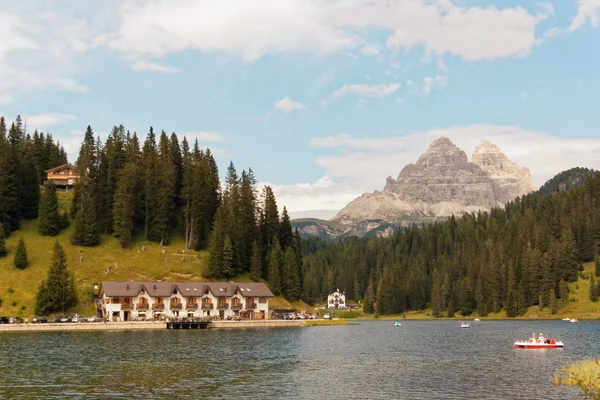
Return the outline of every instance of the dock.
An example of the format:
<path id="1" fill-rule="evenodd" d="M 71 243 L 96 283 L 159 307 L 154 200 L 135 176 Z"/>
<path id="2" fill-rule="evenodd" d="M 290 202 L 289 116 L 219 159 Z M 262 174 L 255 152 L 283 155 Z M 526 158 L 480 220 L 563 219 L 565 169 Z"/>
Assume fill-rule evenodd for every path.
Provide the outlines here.
<path id="1" fill-rule="evenodd" d="M 172 322 L 167 322 L 166 325 L 167 329 L 208 329 L 210 322 L 208 321 L 202 321 L 190 322 L 186 321 L 184 322 L 170 321 Z"/>

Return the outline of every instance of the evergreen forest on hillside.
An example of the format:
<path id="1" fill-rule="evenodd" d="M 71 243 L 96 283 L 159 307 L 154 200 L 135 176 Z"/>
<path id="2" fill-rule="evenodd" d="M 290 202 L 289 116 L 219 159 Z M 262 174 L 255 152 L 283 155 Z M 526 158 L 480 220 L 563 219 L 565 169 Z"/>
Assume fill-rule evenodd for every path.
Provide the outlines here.
<path id="1" fill-rule="evenodd" d="M 143 143 L 121 125 L 114 127 L 104 143 L 87 127 L 76 164 L 80 177 L 75 186 L 69 215 L 59 215 L 55 186 L 49 182 L 40 194 L 40 185 L 45 179 L 45 170 L 67 163 L 65 152 L 51 137 L 35 132 L 32 139 L 26 132 L 19 116 L 7 131 L 4 117 L 0 128 L 0 221 L 6 235 L 19 229 L 21 218 L 32 219 L 39 217 L 39 234 L 54 237 L 70 223 L 74 225 L 71 241 L 74 246 L 91 247 L 100 245 L 102 235 L 112 235 L 118 238 L 122 248 L 131 247 L 136 236 L 167 246 L 173 235 L 184 235 L 186 250 L 210 250 L 205 278 L 227 280 L 246 272 L 255 280 L 266 280 L 275 294 L 280 294 L 293 301 L 299 299 L 302 288 L 302 251 L 300 236 L 292 230 L 285 206 L 280 217 L 274 193 L 269 185 L 258 190 L 253 170 L 249 169 L 238 174 L 232 162 L 228 166 L 225 183 L 222 188 L 217 166 L 210 149 L 200 149 L 197 141 L 191 146 L 184 137 L 180 144 L 177 134 L 168 135 L 163 130 L 158 136 L 151 127 Z M 39 150 L 38 142 L 45 146 Z"/>
<path id="2" fill-rule="evenodd" d="M 336 242 L 325 242 L 318 239 L 305 240 L 304 297 L 308 300 L 320 300 L 335 288 L 343 289 L 349 299 L 363 300 L 365 312 L 377 312 L 381 314 L 396 314 L 411 310 L 423 310 L 429 308 L 434 316 L 469 315 L 476 311 L 481 317 L 504 309 L 509 317 L 521 315 L 533 304 L 554 312 L 568 301 L 568 282 L 575 282 L 583 269 L 582 263 L 596 260 L 600 243 L 600 173 L 589 173 L 578 186 L 546 196 L 535 193 L 516 199 L 503 208 L 495 208 L 488 213 L 466 214 L 459 218 L 451 217 L 447 221 L 419 227 L 415 225 L 397 232 L 390 238 L 359 239 L 351 238 Z"/>

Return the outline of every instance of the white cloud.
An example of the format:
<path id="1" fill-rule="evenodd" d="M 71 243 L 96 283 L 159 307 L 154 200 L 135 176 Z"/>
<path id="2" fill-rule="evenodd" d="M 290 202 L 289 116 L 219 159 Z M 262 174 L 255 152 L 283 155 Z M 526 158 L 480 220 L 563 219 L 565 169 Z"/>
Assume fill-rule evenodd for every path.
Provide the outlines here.
<path id="1" fill-rule="evenodd" d="M 69 114 L 53 113 L 45 113 L 47 114 L 42 114 L 27 116 L 22 116 L 22 118 L 27 125 L 28 131 L 37 130 L 46 132 L 50 127 L 67 123 L 73 121 L 77 119 L 74 115 Z"/>
<path id="2" fill-rule="evenodd" d="M 391 84 L 371 85 L 355 84 L 349 85 L 345 85 L 340 88 L 332 93 L 332 97 L 336 98 L 340 98 L 347 95 L 354 95 L 364 97 L 384 97 L 397 91 L 400 87 L 400 83 L 389 83 Z"/>
<path id="3" fill-rule="evenodd" d="M 87 87 L 77 82 L 72 76 L 80 72 L 81 65 L 76 60 L 76 56 L 88 49 L 92 31 L 85 22 L 68 14 L 42 10 L 31 2 L 14 2 L 6 5 L 4 12 L 0 12 L 0 93 L 4 93 L 1 100 L 5 102 L 12 101 L 19 94 L 30 91 L 49 88 L 78 93 L 87 93 Z M 56 9 L 61 11 L 64 7 L 57 4 Z"/>
<path id="4" fill-rule="evenodd" d="M 285 97 L 276 102 L 274 106 L 276 111 L 277 110 L 282 111 L 286 113 L 290 113 L 289 112 L 301 110 L 306 108 L 303 104 L 292 100 L 290 97 Z"/>
<path id="5" fill-rule="evenodd" d="M 232 54 L 248 61 L 256 59 L 270 53 L 313 51 L 324 53 L 356 47 L 362 41 L 350 31 L 326 23 L 326 17 L 339 7 L 325 2 L 300 0 L 278 1 L 260 0 L 249 2 L 240 2 L 236 0 L 201 0 L 181 2 L 159 0 L 151 2 L 126 2 L 121 10 L 121 24 L 116 33 L 106 36 L 100 41 L 110 49 L 130 56 L 147 57 L 161 57 L 167 54 L 187 50 L 196 50 L 207 53 L 222 52 Z"/>
<path id="6" fill-rule="evenodd" d="M 386 42 L 388 47 L 409 49 L 416 46 L 423 46 L 427 52 L 435 55 L 452 54 L 469 61 L 527 55 L 536 43 L 535 28 L 544 15 L 534 16 L 522 7 L 516 7 L 499 9 L 493 6 L 483 7 L 466 7 L 450 1 L 393 0 L 352 1 L 352 6 L 341 10 L 333 17 L 336 24 L 345 27 L 385 29 L 392 32 Z"/>
<path id="7" fill-rule="evenodd" d="M 144 60 L 137 60 L 132 64 L 131 69 L 135 71 L 144 71 L 164 73 L 170 74 L 179 73 L 180 70 L 171 66 L 167 66 L 155 63 L 150 61 Z"/>
<path id="8" fill-rule="evenodd" d="M 361 36 L 362 28 L 375 28 L 389 33 L 386 43 L 389 48 L 423 46 L 427 52 L 439 55 L 452 54 L 469 61 L 527 55 L 536 43 L 535 28 L 544 15 L 533 15 L 521 7 L 497 8 L 493 6 L 483 7 L 467 7 L 450 0 L 354 0 L 335 2 L 320 0 L 293 0 L 285 1 L 257 0 L 249 3 L 232 0 L 193 0 L 182 2 L 158 0 L 151 2 L 126 2 L 121 9 L 120 24 L 116 32 L 105 35 L 98 42 L 110 49 L 131 58 L 158 57 L 187 50 L 196 50 L 207 53 L 223 52 L 251 61 L 267 54 L 306 51 L 321 53 L 359 49 L 363 55 L 375 55 L 379 53 L 379 46 L 370 44 Z"/>
<path id="9" fill-rule="evenodd" d="M 416 162 L 418 158 L 428 147 L 433 140 L 442 136 L 447 136 L 471 158 L 475 146 L 484 139 L 496 144 L 508 157 L 519 165 L 530 169 L 534 185 L 539 186 L 561 171 L 577 166 L 600 169 L 600 139 L 564 138 L 515 126 L 504 126 L 480 124 L 416 132 L 405 135 L 381 138 L 353 136 L 346 134 L 324 137 L 315 137 L 310 140 L 310 146 L 327 150 L 328 155 L 319 156 L 315 162 L 325 170 L 323 179 L 311 184 L 286 185 L 278 186 L 277 200 L 289 204 L 288 209 L 295 211 L 333 209 L 340 209 L 350 201 L 363 193 L 383 189 L 387 175 L 395 178 L 405 165 Z M 302 196 L 303 190 L 309 191 L 306 198 L 297 199 L 296 196 Z"/>
<path id="10" fill-rule="evenodd" d="M 379 54 L 381 50 L 379 45 L 370 43 L 370 44 L 365 45 L 360 49 L 360 53 L 366 56 L 374 56 Z"/>
<path id="11" fill-rule="evenodd" d="M 222 135 L 218 132 L 214 131 L 198 131 L 194 132 L 190 131 L 191 132 L 185 132 L 180 136 L 185 136 L 190 144 L 193 144 L 196 139 L 200 142 L 220 142 L 224 140 Z"/>
<path id="12" fill-rule="evenodd" d="M 536 3 L 536 4 L 544 13 L 545 14 L 549 16 L 556 16 L 554 7 L 552 3 L 542 2 L 538 2 L 540 3 Z"/>
<path id="13" fill-rule="evenodd" d="M 444 87 L 447 82 L 447 78 L 443 76 L 437 76 L 433 77 L 426 77 L 423 79 L 422 92 L 423 96 L 427 96 L 431 93 L 432 89 L 436 88 L 440 89 Z"/>
<path id="14" fill-rule="evenodd" d="M 582 27 L 588 20 L 593 27 L 598 27 L 600 20 L 600 0 L 579 0 L 578 5 L 578 10 L 576 15 L 570 26 L 568 28 L 569 31 L 573 31 L 578 29 Z"/>

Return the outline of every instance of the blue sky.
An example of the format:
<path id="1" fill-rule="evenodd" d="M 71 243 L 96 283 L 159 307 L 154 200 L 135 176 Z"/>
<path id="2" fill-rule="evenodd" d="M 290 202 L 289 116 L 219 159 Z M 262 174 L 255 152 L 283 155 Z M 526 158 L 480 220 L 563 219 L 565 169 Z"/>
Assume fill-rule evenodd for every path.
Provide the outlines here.
<path id="1" fill-rule="evenodd" d="M 150 126 L 194 138 L 214 150 L 222 173 L 231 159 L 239 170 L 252 167 L 261 183 L 273 185 L 280 205 L 286 204 L 294 215 L 329 215 L 363 192 L 381 189 L 388 174 L 395 178 L 404 165 L 415 161 L 433 139 L 445 134 L 469 155 L 482 138 L 497 144 L 509 158 L 531 170 L 533 181 L 538 186 L 556 173 L 575 166 L 600 168 L 600 115 L 597 98 L 600 91 L 600 0 L 515 1 L 423 0 L 236 0 L 80 1 L 74 0 L 18 1 L 0 0 L 0 114 L 12 119 L 19 113 L 26 119 L 30 131 L 37 128 L 50 133 L 64 144 L 73 162 L 85 128 L 89 124 L 103 140 L 113 125 L 121 124 L 144 139 Z"/>

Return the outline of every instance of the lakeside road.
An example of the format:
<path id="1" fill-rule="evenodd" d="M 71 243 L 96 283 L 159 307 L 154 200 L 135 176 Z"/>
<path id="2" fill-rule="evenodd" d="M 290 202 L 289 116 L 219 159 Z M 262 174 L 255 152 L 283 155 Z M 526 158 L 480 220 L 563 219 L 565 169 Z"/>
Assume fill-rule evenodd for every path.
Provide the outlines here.
<path id="1" fill-rule="evenodd" d="M 135 322 L 79 323 L 49 323 L 35 324 L 31 323 L 27 324 L 0 324 L 0 333 L 7 332 L 50 332 L 73 331 L 123 331 L 146 330 L 166 330 L 166 321 L 153 321 L 143 322 L 137 321 Z M 271 328 L 294 327 L 305 326 L 304 320 L 249 320 L 247 321 L 214 321 L 209 324 L 209 329 L 237 329 L 260 328 Z"/>

